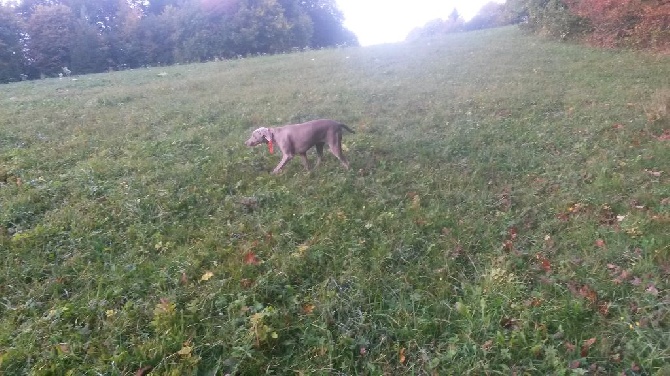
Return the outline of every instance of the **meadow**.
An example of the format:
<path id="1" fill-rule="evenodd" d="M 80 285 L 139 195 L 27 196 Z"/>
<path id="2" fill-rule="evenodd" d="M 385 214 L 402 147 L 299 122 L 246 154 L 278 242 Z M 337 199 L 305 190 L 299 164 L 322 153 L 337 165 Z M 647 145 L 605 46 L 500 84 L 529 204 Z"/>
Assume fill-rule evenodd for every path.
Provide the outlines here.
<path id="1" fill-rule="evenodd" d="M 670 375 L 670 57 L 635 52 L 595 49 L 528 36 L 514 28 L 501 28 L 403 44 L 327 50 L 7 84 L 0 86 L 0 375 L 446 375 Z M 347 171 L 327 152 L 321 166 L 307 174 L 296 159 L 278 176 L 268 174 L 281 158 L 264 147 L 247 148 L 243 143 L 255 127 L 305 121 L 329 117 L 348 124 L 357 133 L 344 135 L 344 148 L 353 168 Z"/>

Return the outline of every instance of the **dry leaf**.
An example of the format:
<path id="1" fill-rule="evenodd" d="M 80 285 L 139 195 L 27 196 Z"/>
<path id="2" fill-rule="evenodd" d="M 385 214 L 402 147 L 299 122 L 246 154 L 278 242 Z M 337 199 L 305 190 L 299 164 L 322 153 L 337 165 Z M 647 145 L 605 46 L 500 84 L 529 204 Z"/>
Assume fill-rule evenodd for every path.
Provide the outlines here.
<path id="1" fill-rule="evenodd" d="M 399 351 L 399 361 L 401 364 L 405 363 L 406 359 L 405 352 L 405 348 L 401 348 Z"/>
<path id="2" fill-rule="evenodd" d="M 575 351 L 576 347 L 577 346 L 571 343 L 566 341 L 564 344 L 565 347 L 568 352 L 572 352 Z"/>
<path id="3" fill-rule="evenodd" d="M 176 353 L 178 354 L 185 357 L 190 357 L 191 353 L 193 348 L 191 346 L 185 345 Z"/>
<path id="4" fill-rule="evenodd" d="M 493 342 L 492 340 L 488 340 L 481 346 L 482 350 L 487 351 L 489 351 L 491 348 L 493 344 Z"/>
<path id="5" fill-rule="evenodd" d="M 244 263 L 248 265 L 256 265 L 260 264 L 260 261 L 253 251 L 248 251 L 244 256 Z"/>
<path id="6" fill-rule="evenodd" d="M 611 303 L 609 302 L 600 302 L 598 305 L 598 310 L 603 316 L 607 316 L 609 312 L 610 306 L 611 308 Z"/>
<path id="7" fill-rule="evenodd" d="M 659 292 L 655 286 L 654 284 L 649 284 L 646 290 L 646 292 L 647 292 L 655 296 L 658 296 Z"/>
<path id="8" fill-rule="evenodd" d="M 518 235 L 518 231 L 517 231 L 516 227 L 510 227 L 508 230 L 508 232 L 510 240 L 514 240 L 516 239 Z"/>
<path id="9" fill-rule="evenodd" d="M 650 170 L 649 169 L 645 169 L 645 173 L 646 172 L 650 175 L 656 177 L 660 177 L 662 175 L 663 171 L 658 171 L 654 169 Z"/>
<path id="10" fill-rule="evenodd" d="M 602 239 L 598 239 L 595 241 L 595 245 L 599 248 L 604 248 L 605 246 L 605 241 Z"/>
<path id="11" fill-rule="evenodd" d="M 313 313 L 314 309 L 315 309 L 315 305 L 311 304 L 304 304 L 302 308 L 303 313 L 308 315 Z"/>
<path id="12" fill-rule="evenodd" d="M 504 318 L 500 321 L 500 325 L 504 328 L 510 330 L 519 330 L 520 328 L 520 323 L 518 319 L 510 318 Z"/>
<path id="13" fill-rule="evenodd" d="M 587 357 L 588 355 L 589 350 L 591 347 L 596 341 L 596 337 L 594 337 L 584 341 L 582 346 L 581 349 L 581 356 L 583 357 Z"/>
<path id="14" fill-rule="evenodd" d="M 180 279 L 180 283 L 185 285 L 188 284 L 188 278 L 185 272 L 182 272 Z"/>
<path id="15" fill-rule="evenodd" d="M 578 293 L 581 296 L 586 299 L 591 303 L 595 303 L 597 300 L 597 293 L 587 285 L 583 285 L 583 286 L 579 288 Z"/>
<path id="16" fill-rule="evenodd" d="M 297 249 L 300 254 L 303 254 L 308 250 L 309 246 L 310 245 L 304 244 L 300 244 Z"/>
<path id="17" fill-rule="evenodd" d="M 656 138 L 660 141 L 666 141 L 670 140 L 670 129 L 665 129 L 667 130 L 664 130 L 663 134 L 662 134 Z"/>
<path id="18" fill-rule="evenodd" d="M 153 370 L 153 367 L 151 366 L 146 366 L 139 369 L 136 371 L 135 376 L 145 376 Z"/>
<path id="19" fill-rule="evenodd" d="M 215 275 L 210 271 L 206 271 L 200 279 L 200 281 L 207 281 L 213 277 Z"/>

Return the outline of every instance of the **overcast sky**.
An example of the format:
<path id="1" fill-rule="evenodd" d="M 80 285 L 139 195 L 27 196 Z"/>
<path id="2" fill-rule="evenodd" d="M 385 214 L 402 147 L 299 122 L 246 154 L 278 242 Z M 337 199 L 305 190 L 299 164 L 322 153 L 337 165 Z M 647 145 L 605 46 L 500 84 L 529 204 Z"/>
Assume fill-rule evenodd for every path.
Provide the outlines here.
<path id="1" fill-rule="evenodd" d="M 438 18 L 446 19 L 451 13 L 455 7 L 466 21 L 476 15 L 480 8 L 491 0 L 336 0 L 345 17 L 345 26 L 356 34 L 362 46 L 368 45 L 402 41 L 413 28 L 422 26 L 431 20 Z M 500 3 L 505 0 L 492 0 Z"/>

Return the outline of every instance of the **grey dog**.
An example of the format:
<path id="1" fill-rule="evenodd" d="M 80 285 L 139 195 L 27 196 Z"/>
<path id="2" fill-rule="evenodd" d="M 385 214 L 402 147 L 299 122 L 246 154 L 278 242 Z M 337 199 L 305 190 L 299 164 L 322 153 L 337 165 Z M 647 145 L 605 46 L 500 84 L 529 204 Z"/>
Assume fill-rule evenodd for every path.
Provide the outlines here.
<path id="1" fill-rule="evenodd" d="M 312 146 L 316 146 L 317 160 L 315 167 L 320 164 L 323 154 L 323 147 L 327 143 L 331 152 L 336 156 L 345 168 L 349 169 L 349 163 L 342 153 L 341 141 L 343 129 L 352 133 L 356 133 L 345 125 L 333 120 L 320 119 L 298 124 L 292 124 L 274 128 L 262 127 L 254 130 L 245 144 L 251 147 L 267 143 L 272 153 L 274 144 L 280 149 L 283 155 L 282 159 L 272 172 L 274 174 L 278 173 L 295 155 L 299 155 L 306 170 L 310 170 L 306 153 Z"/>

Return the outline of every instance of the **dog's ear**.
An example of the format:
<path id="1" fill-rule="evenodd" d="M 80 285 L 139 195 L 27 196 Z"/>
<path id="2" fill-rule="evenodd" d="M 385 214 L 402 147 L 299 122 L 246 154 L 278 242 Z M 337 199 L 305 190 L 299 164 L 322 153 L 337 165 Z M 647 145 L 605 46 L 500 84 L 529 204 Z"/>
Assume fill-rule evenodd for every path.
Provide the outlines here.
<path id="1" fill-rule="evenodd" d="M 272 142 L 273 140 L 273 135 L 270 129 L 266 127 L 263 127 L 258 129 L 260 133 L 268 142 Z"/>

